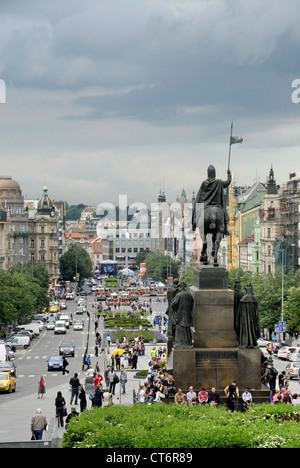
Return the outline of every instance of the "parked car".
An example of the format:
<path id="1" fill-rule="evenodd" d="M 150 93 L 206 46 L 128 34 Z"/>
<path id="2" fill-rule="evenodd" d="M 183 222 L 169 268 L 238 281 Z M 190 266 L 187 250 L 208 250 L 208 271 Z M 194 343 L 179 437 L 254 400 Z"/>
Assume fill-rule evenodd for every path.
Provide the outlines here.
<path id="1" fill-rule="evenodd" d="M 22 347 L 25 349 L 29 347 L 30 345 L 30 338 L 27 336 L 19 336 L 15 335 L 8 338 L 7 337 L 6 343 L 8 346 L 13 347 Z"/>
<path id="2" fill-rule="evenodd" d="M 289 361 L 296 362 L 300 362 L 300 347 L 295 347 L 297 348 L 291 348 L 288 354 L 288 357 Z"/>
<path id="3" fill-rule="evenodd" d="M 300 362 L 291 362 L 293 363 L 288 363 L 286 367 L 285 366 L 285 370 L 287 378 L 288 379 L 298 378 L 298 371 L 300 366 Z"/>
<path id="4" fill-rule="evenodd" d="M 3 342 L 1 342 L 0 345 L 0 361 L 4 362 L 8 360 L 9 358 L 8 353 L 8 349 L 7 345 Z"/>
<path id="5" fill-rule="evenodd" d="M 290 351 L 291 348 L 289 347 L 284 347 L 282 348 L 278 351 L 277 356 L 278 358 L 286 360 L 288 359 L 288 355 Z"/>
<path id="6" fill-rule="evenodd" d="M 59 346 L 59 355 L 64 356 L 69 356 L 74 357 L 75 355 L 75 347 L 72 342 L 61 342 Z"/>
<path id="7" fill-rule="evenodd" d="M 268 341 L 262 338 L 259 338 L 257 341 L 258 346 L 261 347 L 266 347 L 269 343 L 270 345 L 270 341 Z"/>

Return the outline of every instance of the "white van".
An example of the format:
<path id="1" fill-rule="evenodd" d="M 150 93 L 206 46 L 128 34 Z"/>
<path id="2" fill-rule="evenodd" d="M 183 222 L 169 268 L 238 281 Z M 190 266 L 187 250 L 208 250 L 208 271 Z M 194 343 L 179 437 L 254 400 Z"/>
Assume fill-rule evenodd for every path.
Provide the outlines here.
<path id="1" fill-rule="evenodd" d="M 10 337 L 6 340 L 7 345 L 11 347 L 13 346 L 18 347 L 22 347 L 25 349 L 29 347 L 30 345 L 30 338 L 26 336 L 16 336 L 18 335 Z"/>
<path id="2" fill-rule="evenodd" d="M 0 343 L 0 362 L 3 362 L 8 360 L 8 356 L 6 346 L 4 343 Z"/>
<path id="3" fill-rule="evenodd" d="M 69 329 L 70 324 L 70 320 L 69 316 L 65 314 L 61 314 L 59 318 L 59 321 L 64 321 L 67 329 L 68 327 Z"/>
<path id="4" fill-rule="evenodd" d="M 66 325 L 64 320 L 60 320 L 55 322 L 54 334 L 66 334 Z"/>
<path id="5" fill-rule="evenodd" d="M 29 323 L 31 324 L 26 324 L 17 326 L 16 329 L 19 331 L 25 330 L 30 331 L 36 336 L 38 336 L 40 333 L 40 328 L 38 323 Z"/>

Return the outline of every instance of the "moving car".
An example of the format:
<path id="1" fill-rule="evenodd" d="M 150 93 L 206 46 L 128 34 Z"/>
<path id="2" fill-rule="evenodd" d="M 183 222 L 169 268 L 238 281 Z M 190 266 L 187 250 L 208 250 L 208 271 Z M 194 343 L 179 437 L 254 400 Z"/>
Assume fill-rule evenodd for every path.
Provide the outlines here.
<path id="1" fill-rule="evenodd" d="M 14 376 L 13 377 L 9 370 L 5 370 L 0 372 L 0 391 L 15 392 L 16 388 L 16 380 Z"/>
<path id="2" fill-rule="evenodd" d="M 55 322 L 53 321 L 51 321 L 47 323 L 46 329 L 49 330 L 54 330 L 55 328 Z"/>
<path id="3" fill-rule="evenodd" d="M 85 307 L 83 306 L 78 306 L 76 309 L 76 315 L 83 315 L 83 314 L 85 311 Z"/>
<path id="4" fill-rule="evenodd" d="M 83 330 L 83 321 L 79 320 L 76 320 L 74 324 L 74 330 L 77 331 Z"/>
<path id="5" fill-rule="evenodd" d="M 72 342 L 61 342 L 61 343 L 59 346 L 59 355 L 62 356 L 69 356 L 74 357 L 75 355 L 75 347 Z"/>
<path id="6" fill-rule="evenodd" d="M 59 318 L 59 321 L 65 321 L 65 324 L 66 328 L 69 328 L 70 324 L 70 320 L 69 316 L 65 314 L 61 314 Z"/>
<path id="7" fill-rule="evenodd" d="M 66 334 L 66 325 L 64 320 L 60 321 L 60 320 L 55 322 L 54 334 Z"/>
<path id="8" fill-rule="evenodd" d="M 16 366 L 13 362 L 9 361 L 2 361 L 4 362 L 0 362 L 0 372 L 7 371 L 9 371 L 13 377 L 16 377 Z"/>
<path id="9" fill-rule="evenodd" d="M 47 362 L 48 364 L 48 371 L 57 370 L 63 370 L 63 359 L 61 356 L 55 355 L 57 356 L 51 356 Z"/>

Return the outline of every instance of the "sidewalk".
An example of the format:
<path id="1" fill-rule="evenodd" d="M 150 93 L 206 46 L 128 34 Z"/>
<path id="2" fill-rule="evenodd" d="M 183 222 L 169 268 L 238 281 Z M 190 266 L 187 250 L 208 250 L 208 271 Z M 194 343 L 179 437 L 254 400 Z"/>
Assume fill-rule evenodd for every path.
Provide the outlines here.
<path id="1" fill-rule="evenodd" d="M 41 408 L 43 416 L 45 414 L 48 424 L 48 431 L 44 432 L 43 439 L 46 443 L 54 438 L 61 439 L 65 429 L 58 426 L 55 414 L 55 400 L 58 391 L 61 391 L 66 401 L 68 414 L 71 410 L 70 399 L 70 390 L 69 381 L 72 376 L 70 373 L 67 377 L 62 376 L 62 383 L 52 388 L 47 389 L 44 399 L 38 399 L 36 394 L 22 397 L 0 404 L 1 421 L 5 422 L 0 428 L 0 443 L 5 442 L 28 442 L 31 438 L 31 434 L 30 425 L 32 416 L 36 413 L 37 408 Z M 148 365 L 151 356 L 150 353 L 154 346 L 165 346 L 159 343 L 157 344 L 147 344 L 146 349 L 145 356 L 139 356 L 137 366 L 137 370 L 126 369 L 127 375 L 126 394 L 121 394 L 121 385 L 117 383 L 113 400 L 114 404 L 130 405 L 133 404 L 133 391 L 137 392 L 140 386 L 145 380 L 144 376 L 139 379 L 134 377 L 138 370 L 148 370 Z M 91 326 L 89 345 L 89 353 L 91 356 L 91 365 L 93 369 L 98 361 L 101 373 L 103 377 L 110 355 L 117 346 L 112 344 L 110 348 L 110 354 L 103 353 L 96 357 L 94 349 L 95 339 L 94 323 L 92 320 Z M 98 330 L 102 337 L 104 332 L 102 319 L 100 320 Z M 82 384 L 85 380 L 86 372 L 80 372 L 78 376 Z M 91 402 L 87 392 L 87 408 L 91 409 Z M 79 403 L 76 407 L 77 411 L 80 412 Z M 119 371 L 115 371 L 119 375 Z"/>

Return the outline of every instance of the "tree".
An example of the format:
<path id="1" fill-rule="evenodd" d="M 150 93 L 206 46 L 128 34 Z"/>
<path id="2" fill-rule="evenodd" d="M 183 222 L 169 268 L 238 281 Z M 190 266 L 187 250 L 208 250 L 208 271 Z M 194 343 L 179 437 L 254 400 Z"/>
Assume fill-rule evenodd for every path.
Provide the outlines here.
<path id="1" fill-rule="evenodd" d="M 288 290 L 286 302 L 285 300 L 284 305 L 284 316 L 287 322 L 287 327 L 286 331 L 290 334 L 299 333 L 300 329 L 300 310 L 299 306 L 300 302 L 300 287 L 293 286 Z"/>
<path id="2" fill-rule="evenodd" d="M 0 281 L 1 285 L 0 292 L 0 325 L 3 326 L 16 322 L 30 320 L 39 308 L 46 307 L 49 305 L 49 299 L 47 295 L 48 283 L 46 287 L 42 286 L 40 281 L 36 278 L 28 277 L 23 272 L 14 270 L 6 272 L 0 269 Z"/>
<path id="3" fill-rule="evenodd" d="M 60 261 L 60 267 L 61 273 L 63 280 L 68 281 L 73 281 L 73 278 L 76 277 L 76 273 L 80 274 L 79 275 L 80 281 L 85 278 L 88 278 L 92 276 L 92 263 L 91 259 L 86 250 L 77 244 L 73 244 L 66 253 L 61 256 Z"/>
<path id="4" fill-rule="evenodd" d="M 247 284 L 251 283 L 253 287 L 254 293 L 257 296 L 259 304 L 260 320 L 261 328 L 265 328 L 269 330 L 270 336 L 274 329 L 274 325 L 281 320 L 282 310 L 282 272 L 280 268 L 274 274 L 270 273 L 266 276 L 257 274 L 251 275 L 240 270 L 238 270 L 238 277 L 241 282 L 242 289 L 245 289 Z M 299 280 L 299 273 L 294 274 L 294 273 L 291 269 L 284 277 L 284 292 L 283 290 L 284 304 L 288 297 L 290 289 L 300 287 Z M 236 276 L 236 270 L 232 270 L 229 274 L 229 288 L 234 289 L 234 280 Z M 289 320 L 288 316 L 284 316 L 284 320 Z M 284 314 L 287 309 L 284 308 Z M 294 318 L 296 316 L 292 314 Z"/>
<path id="5" fill-rule="evenodd" d="M 187 286 L 187 288 L 189 288 L 194 285 L 194 268 L 191 267 L 183 273 L 180 277 L 180 281 L 183 282 L 185 282 Z"/>
<path id="6" fill-rule="evenodd" d="M 165 281 L 171 273 L 174 278 L 178 276 L 179 272 L 180 262 L 172 260 L 169 256 L 165 256 L 154 253 L 148 253 L 145 259 L 145 263 L 147 264 L 147 276 L 152 278 L 157 281 L 165 282 Z"/>

